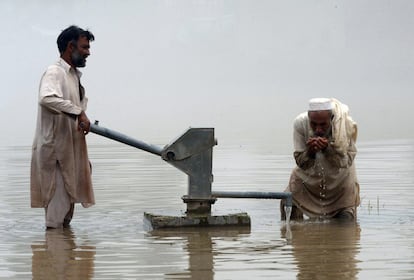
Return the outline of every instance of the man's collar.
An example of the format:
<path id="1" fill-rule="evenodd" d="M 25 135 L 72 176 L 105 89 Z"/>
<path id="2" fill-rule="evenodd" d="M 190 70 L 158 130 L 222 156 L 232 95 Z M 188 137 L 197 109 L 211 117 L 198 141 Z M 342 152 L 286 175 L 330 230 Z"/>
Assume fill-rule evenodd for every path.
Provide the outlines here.
<path id="1" fill-rule="evenodd" d="M 80 78 L 82 76 L 82 72 L 78 70 L 79 69 L 73 67 L 69 64 L 62 58 L 60 57 L 58 62 L 64 69 L 66 73 L 69 73 L 71 69 L 75 69 L 74 70 Z"/>

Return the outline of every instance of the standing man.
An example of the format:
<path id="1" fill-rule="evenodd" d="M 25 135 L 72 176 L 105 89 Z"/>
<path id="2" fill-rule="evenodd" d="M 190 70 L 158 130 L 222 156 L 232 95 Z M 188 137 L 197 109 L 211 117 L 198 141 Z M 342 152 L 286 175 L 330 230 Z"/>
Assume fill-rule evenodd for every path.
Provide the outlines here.
<path id="1" fill-rule="evenodd" d="M 76 26 L 69 26 L 57 37 L 57 44 L 60 55 L 60 59 L 54 64 L 48 67 L 40 80 L 37 125 L 32 149 L 31 172 L 31 208 L 45 208 L 46 228 L 56 228 L 67 227 L 72 219 L 74 208 L 74 203 L 81 203 L 85 207 L 92 206 L 95 202 L 91 179 L 91 169 L 88 157 L 85 135 L 89 132 L 90 123 L 86 114 L 87 100 L 84 89 L 80 81 L 81 73 L 78 68 L 85 67 L 86 59 L 90 54 L 90 41 L 94 40 L 93 34 Z"/>
<path id="2" fill-rule="evenodd" d="M 308 111 L 297 116 L 294 122 L 294 157 L 297 165 L 292 172 L 287 190 L 293 195 L 292 219 L 302 220 L 304 214 L 311 218 L 333 218 L 356 219 L 356 209 L 359 204 L 359 187 L 354 164 L 354 159 L 357 152 L 355 144 L 357 136 L 357 125 L 348 114 L 348 107 L 335 99 L 321 98 L 310 99 Z M 281 218 L 285 219 L 284 203 L 281 203 Z"/>

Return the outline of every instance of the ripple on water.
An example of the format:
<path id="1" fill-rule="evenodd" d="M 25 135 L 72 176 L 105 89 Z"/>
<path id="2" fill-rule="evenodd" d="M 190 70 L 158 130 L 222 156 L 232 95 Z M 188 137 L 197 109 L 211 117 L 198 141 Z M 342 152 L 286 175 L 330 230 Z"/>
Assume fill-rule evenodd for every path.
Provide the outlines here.
<path id="1" fill-rule="evenodd" d="M 363 143 L 359 148 L 356 165 L 361 187 L 361 201 L 357 224 L 348 225 L 319 221 L 291 222 L 289 228 L 291 236 L 287 236 L 287 225 L 280 222 L 279 201 L 259 200 L 218 199 L 213 208 L 216 213 L 247 212 L 253 221 L 250 229 L 185 229 L 147 232 L 143 227 L 143 215 L 144 211 L 182 214 L 185 209 L 181 196 L 187 192 L 187 177 L 155 156 L 135 151 L 121 146 L 96 146 L 92 144 L 90 149 L 97 205 L 87 209 L 77 206 L 71 229 L 54 233 L 43 230 L 43 209 L 29 209 L 28 175 L 30 155 L 30 147 L 1 148 L 0 169 L 0 278 L 21 279 L 54 279 L 57 271 L 75 279 L 268 279 L 395 279 L 396 275 L 401 279 L 413 279 L 412 253 L 414 249 L 414 194 L 411 190 L 414 183 L 413 141 L 389 143 Z M 215 155 L 213 188 L 217 190 L 258 191 L 282 191 L 286 186 L 293 163 L 291 155 L 280 155 L 246 147 L 232 146 L 220 150 Z"/>

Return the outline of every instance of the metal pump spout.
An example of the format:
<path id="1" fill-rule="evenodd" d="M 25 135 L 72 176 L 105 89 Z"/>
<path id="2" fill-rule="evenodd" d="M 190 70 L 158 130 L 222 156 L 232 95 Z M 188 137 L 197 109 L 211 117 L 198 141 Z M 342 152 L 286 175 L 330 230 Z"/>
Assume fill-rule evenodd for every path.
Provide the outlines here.
<path id="1" fill-rule="evenodd" d="M 218 144 L 214 137 L 214 128 L 190 128 L 180 136 L 165 147 L 161 154 L 162 158 L 172 165 L 179 169 L 188 175 L 188 194 L 182 197 L 183 201 L 187 204 L 187 214 L 209 214 L 211 210 L 211 205 L 217 200 L 211 196 L 211 188 L 213 180 L 212 169 L 212 155 L 213 147 Z"/>

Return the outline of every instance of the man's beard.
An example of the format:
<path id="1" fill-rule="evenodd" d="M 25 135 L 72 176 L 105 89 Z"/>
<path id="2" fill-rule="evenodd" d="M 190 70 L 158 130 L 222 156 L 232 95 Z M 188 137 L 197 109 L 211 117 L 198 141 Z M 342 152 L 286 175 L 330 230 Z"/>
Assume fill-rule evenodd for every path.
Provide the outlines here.
<path id="1" fill-rule="evenodd" d="M 75 67 L 85 67 L 86 63 L 86 59 L 83 57 L 81 55 L 78 51 L 74 51 L 73 53 L 72 51 L 71 58 L 72 62 Z"/>
<path id="2" fill-rule="evenodd" d="M 328 129 L 323 133 L 317 133 L 313 132 L 314 137 L 322 137 L 328 139 L 329 139 L 331 135 L 332 125 L 330 125 Z"/>

